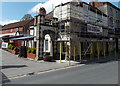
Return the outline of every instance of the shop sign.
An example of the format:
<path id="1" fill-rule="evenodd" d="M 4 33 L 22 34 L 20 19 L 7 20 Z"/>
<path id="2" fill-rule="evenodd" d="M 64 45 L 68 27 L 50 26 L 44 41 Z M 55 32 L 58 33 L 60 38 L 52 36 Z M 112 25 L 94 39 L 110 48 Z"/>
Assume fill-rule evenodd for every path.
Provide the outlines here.
<path id="1" fill-rule="evenodd" d="M 1 48 L 8 48 L 8 43 L 3 42 L 1 46 Z"/>
<path id="2" fill-rule="evenodd" d="M 95 33 L 99 33 L 103 32 L 103 31 L 102 27 L 89 24 L 87 24 L 87 31 L 90 32 Z"/>

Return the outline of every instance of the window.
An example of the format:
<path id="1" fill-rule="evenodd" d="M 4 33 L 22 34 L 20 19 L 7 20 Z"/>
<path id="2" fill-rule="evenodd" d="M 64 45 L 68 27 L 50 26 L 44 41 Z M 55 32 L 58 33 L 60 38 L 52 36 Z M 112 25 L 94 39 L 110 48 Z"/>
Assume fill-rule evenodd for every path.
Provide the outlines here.
<path id="1" fill-rule="evenodd" d="M 61 25 L 60 23 L 60 28 L 61 32 L 64 32 L 65 26 L 63 22 Z"/>
<path id="2" fill-rule="evenodd" d="M 12 32 L 12 29 L 10 29 L 10 32 Z"/>
<path id="3" fill-rule="evenodd" d="M 110 17 L 110 26 L 114 27 L 113 26 L 113 17 Z"/>
<path id="4" fill-rule="evenodd" d="M 32 35 L 33 37 L 34 33 L 34 28 L 30 28 L 30 35 Z"/>
<path id="5" fill-rule="evenodd" d="M 45 51 L 49 50 L 48 49 L 48 39 L 46 39 L 45 42 Z"/>
<path id="6" fill-rule="evenodd" d="M 16 31 L 18 31 L 18 28 L 16 28 Z"/>
<path id="7" fill-rule="evenodd" d="M 113 16 L 113 11 L 111 7 L 110 10 L 110 15 Z"/>
<path id="8" fill-rule="evenodd" d="M 64 29 L 65 27 L 65 25 L 63 23 L 60 27 L 60 29 Z"/>
<path id="9" fill-rule="evenodd" d="M 46 21 L 45 24 L 50 25 L 50 22 Z"/>

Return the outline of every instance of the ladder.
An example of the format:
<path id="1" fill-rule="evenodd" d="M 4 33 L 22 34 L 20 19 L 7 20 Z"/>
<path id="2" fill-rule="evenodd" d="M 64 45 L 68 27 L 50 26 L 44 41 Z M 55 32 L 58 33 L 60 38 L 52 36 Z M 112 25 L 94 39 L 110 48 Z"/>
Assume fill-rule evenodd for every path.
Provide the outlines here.
<path id="1" fill-rule="evenodd" d="M 83 55 L 82 53 L 83 57 L 82 58 L 86 55 L 92 44 L 93 43 L 90 43 L 87 49 Z M 90 53 L 89 52 L 89 54 L 90 54 Z"/>

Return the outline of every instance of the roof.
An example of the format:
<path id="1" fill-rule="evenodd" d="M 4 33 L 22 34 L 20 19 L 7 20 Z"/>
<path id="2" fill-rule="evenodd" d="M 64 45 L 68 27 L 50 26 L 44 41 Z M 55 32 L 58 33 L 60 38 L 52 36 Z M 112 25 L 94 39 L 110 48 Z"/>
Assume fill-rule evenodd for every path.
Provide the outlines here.
<path id="1" fill-rule="evenodd" d="M 120 8 L 116 7 L 116 6 L 109 2 L 102 2 L 109 5 L 113 7 L 114 8 L 118 9 L 120 12 Z"/>
<path id="2" fill-rule="evenodd" d="M 116 9 L 120 11 L 120 8 L 116 7 L 116 6 L 109 2 L 96 2 L 92 1 L 93 4 L 93 2 L 96 3 L 103 3 L 99 6 L 102 6 L 106 4 L 111 6 Z M 91 2 L 90 1 L 90 3 L 91 3 Z"/>
<path id="3" fill-rule="evenodd" d="M 8 24 L 3 26 L 2 29 L 7 29 L 20 27 L 24 27 L 26 25 L 34 25 L 34 22 L 33 24 L 34 20 L 32 19 L 28 19 L 30 20 L 26 20 L 13 23 Z"/>
<path id="4" fill-rule="evenodd" d="M 53 18 L 53 11 L 49 12 L 45 17 L 45 19 L 49 20 Z"/>
<path id="5" fill-rule="evenodd" d="M 88 5 L 90 10 L 94 12 L 96 12 L 97 9 L 97 13 L 102 15 L 103 13 L 104 16 L 108 16 L 100 10 L 98 8 L 91 5 L 85 2 L 81 2 Z"/>

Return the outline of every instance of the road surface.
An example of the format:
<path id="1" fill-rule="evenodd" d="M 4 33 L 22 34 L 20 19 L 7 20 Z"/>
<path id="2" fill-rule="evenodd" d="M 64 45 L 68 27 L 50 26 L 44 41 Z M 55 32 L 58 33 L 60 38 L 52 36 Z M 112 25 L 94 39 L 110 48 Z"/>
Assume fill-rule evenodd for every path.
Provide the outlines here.
<path id="1" fill-rule="evenodd" d="M 89 64 L 82 66 L 73 67 L 60 70 L 50 72 L 39 74 L 29 76 L 13 79 L 8 82 L 5 83 L 10 84 L 22 84 L 20 83 L 25 84 L 117 84 L 118 82 L 118 61 L 114 61 L 116 60 L 112 61 L 100 63 L 97 63 Z"/>

